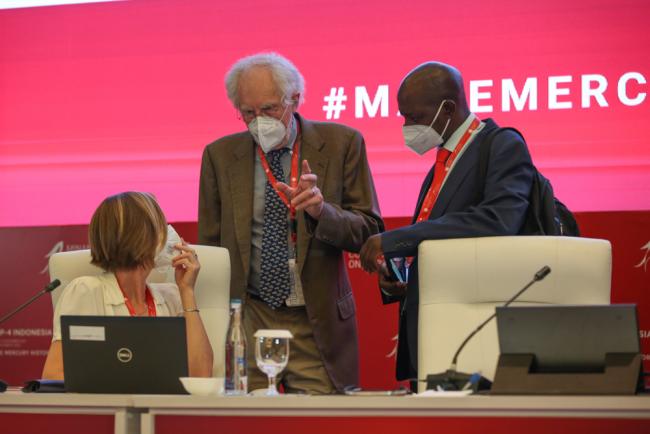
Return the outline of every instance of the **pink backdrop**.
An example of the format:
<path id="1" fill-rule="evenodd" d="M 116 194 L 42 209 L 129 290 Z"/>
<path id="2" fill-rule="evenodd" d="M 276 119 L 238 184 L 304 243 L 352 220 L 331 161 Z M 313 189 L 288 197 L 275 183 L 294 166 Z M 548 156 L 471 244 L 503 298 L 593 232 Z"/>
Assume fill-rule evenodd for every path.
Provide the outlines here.
<path id="1" fill-rule="evenodd" d="M 650 248 L 650 153 L 646 123 L 650 113 L 648 93 L 650 33 L 647 29 L 650 3 L 643 0 L 615 0 L 522 2 L 517 0 L 433 2 L 318 0 L 306 2 L 137 0 L 67 6 L 0 10 L 0 244 L 4 249 L 0 314 L 29 297 L 47 281 L 46 266 L 48 253 L 86 247 L 85 225 L 96 206 L 106 195 L 125 190 L 146 190 L 157 195 L 170 221 L 195 222 L 199 165 L 202 148 L 216 138 L 244 128 L 224 94 L 223 75 L 238 57 L 264 50 L 276 50 L 293 60 L 307 80 L 306 102 L 300 111 L 310 119 L 339 121 L 357 128 L 364 134 L 381 205 L 389 227 L 403 224 L 413 209 L 418 188 L 431 163 L 431 156 L 420 158 L 403 147 L 395 97 L 400 80 L 414 65 L 435 58 L 458 66 L 464 74 L 473 109 L 482 117 L 492 116 L 503 125 L 514 125 L 526 134 L 536 165 L 551 179 L 559 197 L 578 215 L 585 235 L 610 239 L 614 247 L 613 301 L 639 303 L 642 341 L 648 361 L 650 329 L 650 300 L 646 262 Z M 388 387 L 393 384 L 392 338 L 396 333 L 396 308 L 381 306 L 374 280 L 361 271 L 354 255 L 348 261 L 358 302 L 364 386 Z M 47 298 L 0 328 L 0 376 L 14 384 L 39 375 L 50 337 L 51 305 Z M 179 232 L 190 240 L 196 239 L 195 223 L 179 224 Z"/>
<path id="2" fill-rule="evenodd" d="M 559 195 L 573 209 L 581 211 L 650 209 L 650 155 L 645 124 L 650 115 L 647 80 L 650 76 L 650 34 L 647 30 L 650 6 L 646 0 L 615 0 L 522 2 L 518 0 L 431 2 L 321 0 L 272 2 L 245 0 L 234 2 L 206 0 L 129 1 L 39 8 L 0 10 L 0 204 L 0 226 L 85 224 L 101 198 L 109 194 L 130 189 L 151 191 L 159 197 L 171 221 L 191 221 L 196 218 L 198 170 L 202 148 L 214 139 L 244 128 L 224 94 L 223 75 L 236 58 L 262 50 L 277 50 L 293 60 L 307 79 L 306 103 L 300 111 L 311 119 L 326 120 L 325 97 L 341 88 L 346 98 L 344 111 L 328 113 L 332 119 L 354 126 L 364 134 L 384 216 L 410 215 L 421 179 L 431 163 L 431 157 L 419 158 L 403 146 L 395 96 L 401 78 L 415 65 L 434 58 L 456 65 L 463 71 L 475 110 L 483 117 L 494 116 L 500 123 L 515 126 L 526 134 L 536 163 L 553 182 Z M 509 79 L 516 95 L 527 95 L 519 107 L 512 101 Z M 582 99 L 605 83 L 602 95 Z M 510 109 L 504 110 L 503 94 Z"/>

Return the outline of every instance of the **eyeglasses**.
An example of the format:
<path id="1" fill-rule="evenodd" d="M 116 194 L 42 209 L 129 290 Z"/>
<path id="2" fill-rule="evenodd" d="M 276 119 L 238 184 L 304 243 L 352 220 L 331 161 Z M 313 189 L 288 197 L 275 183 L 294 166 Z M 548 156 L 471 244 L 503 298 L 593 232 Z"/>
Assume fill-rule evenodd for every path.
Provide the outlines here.
<path id="1" fill-rule="evenodd" d="M 259 114 L 263 116 L 273 117 L 277 118 L 281 117 L 285 108 L 282 104 L 264 104 L 259 109 L 247 108 L 240 108 L 240 113 L 243 119 L 248 122 L 255 118 Z"/>

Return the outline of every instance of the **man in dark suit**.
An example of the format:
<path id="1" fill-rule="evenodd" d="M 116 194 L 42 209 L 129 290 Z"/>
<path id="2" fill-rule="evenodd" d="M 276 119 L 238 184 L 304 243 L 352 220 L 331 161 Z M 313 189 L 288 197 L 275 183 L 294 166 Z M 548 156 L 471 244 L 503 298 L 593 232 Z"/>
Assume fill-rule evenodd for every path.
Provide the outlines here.
<path id="1" fill-rule="evenodd" d="M 534 171 L 527 147 L 520 136 L 510 131 L 505 131 L 496 135 L 490 152 L 486 179 L 479 179 L 479 148 L 489 133 L 499 127 L 491 120 L 480 121 L 468 108 L 461 75 L 454 67 L 430 61 L 415 68 L 402 81 L 398 94 L 399 109 L 405 120 L 403 130 L 406 145 L 421 154 L 438 147 L 436 163 L 423 182 L 413 220 L 411 225 L 369 237 L 361 251 L 362 266 L 368 272 L 378 272 L 380 286 L 387 302 L 397 301 L 401 302 L 397 362 L 397 379 L 417 379 L 418 283 L 418 269 L 417 250 L 420 242 L 433 239 L 514 235 L 518 234 L 525 218 Z M 407 284 L 391 280 L 385 262 L 394 258 L 407 258 L 404 262 L 409 264 Z"/>
<path id="2" fill-rule="evenodd" d="M 244 323 L 248 344 L 249 390 L 267 386 L 266 377 L 256 368 L 253 333 L 259 329 L 289 329 L 293 334 L 289 364 L 279 379 L 286 391 L 327 394 L 358 383 L 358 350 L 355 305 L 343 255 L 344 251 L 358 252 L 367 237 L 384 229 L 366 156 L 364 140 L 358 132 L 342 125 L 309 121 L 296 113 L 304 92 L 304 80 L 294 65 L 283 57 L 273 53 L 264 53 L 238 60 L 225 77 L 229 97 L 249 130 L 218 139 L 206 147 L 202 159 L 199 206 L 199 243 L 227 247 L 231 262 L 231 297 L 244 298 Z"/>

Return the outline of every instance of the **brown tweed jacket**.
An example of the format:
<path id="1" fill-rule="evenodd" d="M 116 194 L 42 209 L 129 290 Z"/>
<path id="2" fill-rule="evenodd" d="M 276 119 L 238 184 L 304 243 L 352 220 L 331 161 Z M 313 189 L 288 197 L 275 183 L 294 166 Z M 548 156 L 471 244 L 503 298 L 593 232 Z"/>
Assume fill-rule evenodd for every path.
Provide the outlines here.
<path id="1" fill-rule="evenodd" d="M 383 231 L 383 224 L 367 159 L 364 139 L 358 131 L 339 124 L 308 121 L 296 114 L 301 127 L 301 159 L 307 159 L 313 172 L 319 177 L 317 184 L 325 199 L 324 209 L 318 222 L 303 212 L 298 213 L 298 268 L 300 272 L 308 316 L 312 325 L 315 339 L 332 382 L 339 391 L 345 386 L 358 384 L 358 345 L 355 304 L 342 251 L 358 252 L 364 242 L 370 235 Z M 199 214 L 199 243 L 224 247 L 229 250 L 231 262 L 231 296 L 242 298 L 247 288 L 250 262 L 255 146 L 252 137 L 247 131 L 220 138 L 206 147 L 203 154 L 200 181 Z"/>

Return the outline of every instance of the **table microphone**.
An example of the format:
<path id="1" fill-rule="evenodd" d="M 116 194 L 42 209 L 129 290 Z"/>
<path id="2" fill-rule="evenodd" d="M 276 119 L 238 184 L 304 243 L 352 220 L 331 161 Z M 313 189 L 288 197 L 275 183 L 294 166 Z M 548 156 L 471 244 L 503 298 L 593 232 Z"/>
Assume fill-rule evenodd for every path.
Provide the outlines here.
<path id="1" fill-rule="evenodd" d="M 59 279 L 56 279 L 46 285 L 43 289 L 27 301 L 12 311 L 0 318 L 0 324 L 1 324 L 12 317 L 19 312 L 31 304 L 43 295 L 52 291 L 58 287 L 61 283 Z"/>
<path id="2" fill-rule="evenodd" d="M 468 384 L 476 390 L 490 389 L 492 383 L 481 375 L 463 373 L 456 370 L 459 355 L 468 342 L 488 323 L 496 317 L 496 308 L 495 312 L 491 315 L 466 337 L 454 355 L 450 368 L 443 373 L 437 374 L 429 374 L 426 379 L 427 385 L 427 389 L 441 390 L 463 390 L 468 388 Z M 507 307 L 536 282 L 543 280 L 551 271 L 550 266 L 545 266 L 536 272 L 532 280 L 527 284 L 505 303 L 502 307 Z"/>

